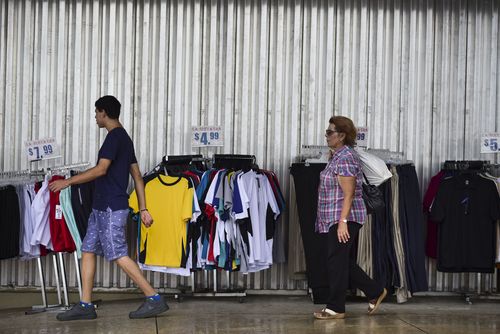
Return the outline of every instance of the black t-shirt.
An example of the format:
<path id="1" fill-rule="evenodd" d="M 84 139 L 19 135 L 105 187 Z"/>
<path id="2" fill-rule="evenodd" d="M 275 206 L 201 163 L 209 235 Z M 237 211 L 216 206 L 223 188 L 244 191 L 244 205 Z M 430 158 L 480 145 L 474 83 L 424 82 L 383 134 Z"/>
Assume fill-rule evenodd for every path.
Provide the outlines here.
<path id="1" fill-rule="evenodd" d="M 495 221 L 500 218 L 500 199 L 494 182 L 473 174 L 463 174 L 442 181 L 431 209 L 431 219 L 438 222 L 438 254 L 437 270 L 445 272 L 473 272 L 492 273 L 494 269 L 495 253 Z"/>
<path id="2" fill-rule="evenodd" d="M 102 211 L 106 211 L 108 207 L 113 211 L 125 209 L 129 208 L 127 190 L 129 178 L 130 165 L 137 162 L 132 141 L 123 127 L 118 127 L 113 129 L 108 133 L 98 154 L 98 160 L 102 158 L 108 159 L 112 161 L 105 176 L 100 177 L 95 180 L 95 188 L 93 204 L 94 209 Z"/>

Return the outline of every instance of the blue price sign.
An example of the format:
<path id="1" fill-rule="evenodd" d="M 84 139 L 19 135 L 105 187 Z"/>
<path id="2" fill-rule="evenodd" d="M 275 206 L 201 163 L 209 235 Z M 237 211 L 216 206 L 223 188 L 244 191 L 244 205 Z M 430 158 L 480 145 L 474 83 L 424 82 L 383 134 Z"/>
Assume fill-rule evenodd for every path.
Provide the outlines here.
<path id="1" fill-rule="evenodd" d="M 368 139 L 368 128 L 366 127 L 357 127 L 357 136 L 356 143 L 357 141 L 357 146 L 362 147 L 367 147 Z"/>
<path id="2" fill-rule="evenodd" d="M 59 148 L 54 138 L 47 138 L 31 141 L 26 141 L 25 144 L 27 156 L 29 161 L 43 160 L 55 158 L 60 156 L 59 153 Z"/>
<path id="3" fill-rule="evenodd" d="M 218 126 L 204 126 L 196 127 L 192 126 L 192 147 L 198 147 L 219 146 L 223 146 L 223 142 L 222 127 Z"/>
<path id="4" fill-rule="evenodd" d="M 481 153 L 500 153 L 500 133 L 495 133 L 491 134 L 485 135 L 481 137 Z"/>

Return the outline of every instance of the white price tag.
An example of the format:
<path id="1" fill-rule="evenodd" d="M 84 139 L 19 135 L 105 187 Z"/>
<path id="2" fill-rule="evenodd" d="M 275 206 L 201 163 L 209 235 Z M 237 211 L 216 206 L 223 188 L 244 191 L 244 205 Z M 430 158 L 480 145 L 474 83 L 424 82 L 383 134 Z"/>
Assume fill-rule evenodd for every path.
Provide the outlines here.
<path id="1" fill-rule="evenodd" d="M 56 205 L 55 208 L 55 219 L 59 220 L 62 219 L 63 215 L 62 209 L 60 205 Z"/>
<path id="2" fill-rule="evenodd" d="M 223 135 L 221 126 L 202 126 L 198 127 L 194 126 L 192 128 L 192 147 L 198 147 L 219 146 L 223 146 Z"/>
<path id="3" fill-rule="evenodd" d="M 59 147 L 56 142 L 55 138 L 47 138 L 31 141 L 26 141 L 25 144 L 27 156 L 29 161 L 50 159 L 55 158 L 60 156 Z"/>
<path id="4" fill-rule="evenodd" d="M 356 137 L 357 146 L 362 147 L 367 147 L 368 139 L 368 128 L 366 127 L 357 127 L 357 139 Z"/>
<path id="5" fill-rule="evenodd" d="M 491 134 L 483 135 L 481 138 L 481 148 L 480 153 L 500 153 L 500 133 L 493 133 Z"/>

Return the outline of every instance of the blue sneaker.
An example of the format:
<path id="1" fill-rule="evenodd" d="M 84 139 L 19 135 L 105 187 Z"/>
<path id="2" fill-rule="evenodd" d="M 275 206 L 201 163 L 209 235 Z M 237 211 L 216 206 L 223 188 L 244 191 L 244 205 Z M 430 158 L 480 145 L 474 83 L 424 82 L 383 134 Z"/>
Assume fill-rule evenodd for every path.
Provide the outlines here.
<path id="1" fill-rule="evenodd" d="M 163 296 L 160 296 L 159 300 L 154 300 L 150 298 L 146 298 L 142 305 L 135 311 L 129 313 L 129 319 L 137 319 L 153 317 L 168 310 L 169 308 Z"/>
<path id="2" fill-rule="evenodd" d="M 95 307 L 93 305 L 86 307 L 82 306 L 79 302 L 70 309 L 62 313 L 57 314 L 56 319 L 60 321 L 81 320 L 87 320 L 96 319 L 97 315 L 95 311 Z"/>

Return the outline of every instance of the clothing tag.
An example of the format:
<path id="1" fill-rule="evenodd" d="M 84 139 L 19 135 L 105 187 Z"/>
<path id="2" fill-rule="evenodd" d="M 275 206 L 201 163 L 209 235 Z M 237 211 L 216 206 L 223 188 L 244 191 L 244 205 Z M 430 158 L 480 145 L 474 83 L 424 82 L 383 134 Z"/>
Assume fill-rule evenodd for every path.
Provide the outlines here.
<path id="1" fill-rule="evenodd" d="M 55 210 L 55 219 L 62 219 L 62 209 L 60 205 L 56 205 Z"/>

